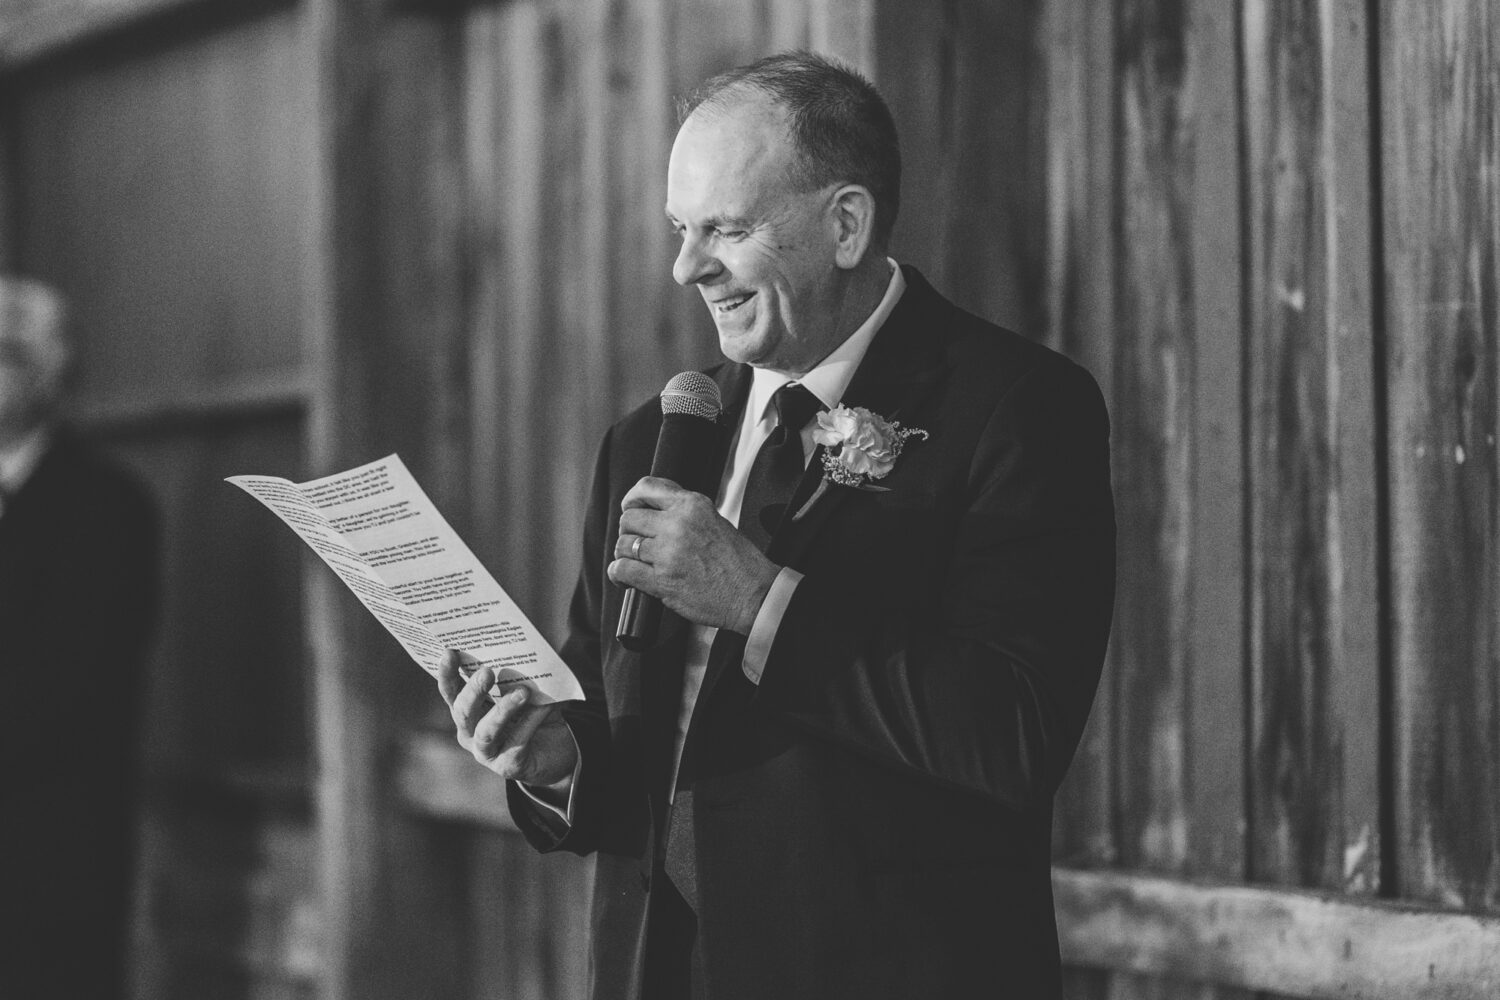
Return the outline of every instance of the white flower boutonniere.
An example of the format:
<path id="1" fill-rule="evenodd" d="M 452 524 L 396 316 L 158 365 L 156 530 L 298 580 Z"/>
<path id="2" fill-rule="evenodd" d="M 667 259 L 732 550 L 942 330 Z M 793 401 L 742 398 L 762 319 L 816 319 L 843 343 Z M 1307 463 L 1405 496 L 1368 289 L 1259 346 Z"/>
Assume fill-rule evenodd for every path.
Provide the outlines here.
<path id="1" fill-rule="evenodd" d="M 891 472 L 908 439 L 912 437 L 929 438 L 928 432 L 918 428 L 903 428 L 899 422 L 888 421 L 862 407 L 851 408 L 841 405 L 832 410 L 818 414 L 814 440 L 825 448 L 822 457 L 824 476 L 816 491 L 794 516 L 793 521 L 801 518 L 832 484 L 875 492 L 887 492 L 887 488 L 873 485 L 872 481 L 884 478 Z"/>

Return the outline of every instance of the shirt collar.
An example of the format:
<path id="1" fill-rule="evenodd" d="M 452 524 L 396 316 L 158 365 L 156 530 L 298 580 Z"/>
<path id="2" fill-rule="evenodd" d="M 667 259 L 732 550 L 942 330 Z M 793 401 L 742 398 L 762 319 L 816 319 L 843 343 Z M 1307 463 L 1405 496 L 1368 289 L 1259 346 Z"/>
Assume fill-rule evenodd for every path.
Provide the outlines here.
<path id="1" fill-rule="evenodd" d="M 45 427 L 38 427 L 8 447 L 0 446 L 0 492 L 13 496 L 24 486 L 45 452 L 50 441 L 50 435 Z"/>
<path id="2" fill-rule="evenodd" d="M 795 379 L 778 372 L 757 368 L 753 370 L 753 380 L 747 404 L 747 414 L 752 414 L 756 422 L 763 418 L 775 392 L 788 382 L 797 381 L 809 390 L 830 410 L 839 404 L 875 335 L 890 316 L 906 288 L 906 283 L 900 267 L 894 260 L 887 258 L 892 275 L 881 301 L 862 325 L 807 374 Z"/>

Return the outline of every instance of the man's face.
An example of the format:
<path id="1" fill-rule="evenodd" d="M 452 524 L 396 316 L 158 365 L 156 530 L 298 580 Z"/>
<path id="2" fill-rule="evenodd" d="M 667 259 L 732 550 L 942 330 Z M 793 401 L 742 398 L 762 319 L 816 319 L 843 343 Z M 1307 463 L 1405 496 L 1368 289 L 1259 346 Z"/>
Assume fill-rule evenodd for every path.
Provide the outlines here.
<path id="1" fill-rule="evenodd" d="M 781 110 L 759 95 L 749 95 L 728 109 L 698 110 L 684 123 L 673 146 L 668 169 L 667 215 L 682 244 L 672 272 L 678 283 L 698 286 L 716 325 L 722 352 L 729 359 L 790 374 L 805 374 L 851 331 L 839 329 L 839 289 L 835 259 L 837 228 L 829 187 L 814 191 L 798 190 L 793 181 L 794 152 Z"/>
<path id="2" fill-rule="evenodd" d="M 0 445 L 29 431 L 41 421 L 58 391 L 65 352 L 55 328 L 59 318 L 55 303 L 48 294 L 30 285 L 0 281 Z"/>

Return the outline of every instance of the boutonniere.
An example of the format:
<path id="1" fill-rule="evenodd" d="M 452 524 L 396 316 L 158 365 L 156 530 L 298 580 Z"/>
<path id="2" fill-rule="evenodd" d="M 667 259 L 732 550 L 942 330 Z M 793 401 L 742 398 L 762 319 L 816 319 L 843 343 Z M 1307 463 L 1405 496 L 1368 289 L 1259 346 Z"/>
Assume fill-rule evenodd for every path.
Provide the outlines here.
<path id="1" fill-rule="evenodd" d="M 825 447 L 822 456 L 824 475 L 816 490 L 792 519 L 799 520 L 832 484 L 873 492 L 888 492 L 888 488 L 872 484 L 891 472 L 908 439 L 912 437 L 929 438 L 928 432 L 918 428 L 903 428 L 899 422 L 888 421 L 865 408 L 840 405 L 831 411 L 818 413 L 814 441 Z"/>

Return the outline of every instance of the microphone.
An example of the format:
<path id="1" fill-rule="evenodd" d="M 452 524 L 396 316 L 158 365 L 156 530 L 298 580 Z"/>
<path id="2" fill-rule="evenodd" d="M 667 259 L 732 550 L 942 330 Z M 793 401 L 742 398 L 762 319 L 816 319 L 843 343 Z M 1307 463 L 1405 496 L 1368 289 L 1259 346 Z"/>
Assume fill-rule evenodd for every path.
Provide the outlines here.
<path id="1" fill-rule="evenodd" d="M 716 381 L 701 372 L 687 371 L 674 376 L 664 388 L 660 396 L 663 418 L 651 469 L 651 476 L 673 480 L 686 489 L 714 498 L 717 491 L 716 463 L 724 433 L 717 420 L 721 411 L 720 393 Z M 633 588 L 627 588 L 617 628 L 617 639 L 628 651 L 641 652 L 655 644 L 663 607 L 658 599 Z"/>

